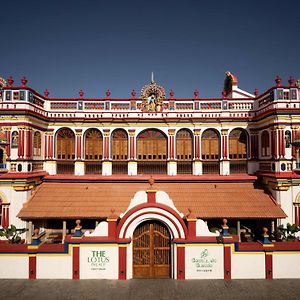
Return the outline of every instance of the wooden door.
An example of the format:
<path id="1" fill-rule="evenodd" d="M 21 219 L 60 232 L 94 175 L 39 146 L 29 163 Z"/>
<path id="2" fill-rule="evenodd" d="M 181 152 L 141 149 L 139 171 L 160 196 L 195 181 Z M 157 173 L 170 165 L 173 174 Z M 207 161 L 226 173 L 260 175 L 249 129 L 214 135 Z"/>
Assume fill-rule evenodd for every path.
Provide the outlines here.
<path id="1" fill-rule="evenodd" d="M 153 222 L 146 222 L 137 227 L 134 233 L 133 240 L 133 278 L 170 278 L 170 255 L 170 235 L 167 228 L 161 223 L 152 221 Z"/>

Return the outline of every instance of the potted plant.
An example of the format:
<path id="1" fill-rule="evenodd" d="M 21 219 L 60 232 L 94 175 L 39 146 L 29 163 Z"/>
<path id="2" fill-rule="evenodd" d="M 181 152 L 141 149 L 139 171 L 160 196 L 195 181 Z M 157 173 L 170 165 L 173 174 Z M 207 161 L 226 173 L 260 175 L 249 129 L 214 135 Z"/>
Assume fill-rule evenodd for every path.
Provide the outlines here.
<path id="1" fill-rule="evenodd" d="M 11 224 L 10 227 L 6 228 L 1 228 L 0 231 L 0 237 L 5 237 L 8 241 L 9 244 L 18 244 L 22 242 L 23 241 L 19 235 L 27 231 L 28 230 L 24 228 L 22 229 L 17 229 L 16 226 L 15 226 Z"/>

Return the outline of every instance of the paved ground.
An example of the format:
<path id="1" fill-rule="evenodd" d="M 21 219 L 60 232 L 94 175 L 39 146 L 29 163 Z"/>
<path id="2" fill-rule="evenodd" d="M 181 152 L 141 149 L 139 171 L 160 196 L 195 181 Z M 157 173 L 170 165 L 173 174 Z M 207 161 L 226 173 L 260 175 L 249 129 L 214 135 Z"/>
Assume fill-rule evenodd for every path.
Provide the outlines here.
<path id="1" fill-rule="evenodd" d="M 300 299 L 300 280 L 234 280 L 230 281 L 218 280 L 200 280 L 178 281 L 165 279 L 167 280 L 130 280 L 126 281 L 104 280 L 81 280 L 77 281 L 67 280 L 0 280 L 0 299 L 4 299 L 8 300 L 13 299 L 21 300 L 32 299 L 50 300 L 71 299 L 78 299 L 82 300 L 87 299 L 111 299 L 109 300 L 119 299 L 124 300 L 170 299 L 174 300 L 181 299 L 244 299 Z"/>

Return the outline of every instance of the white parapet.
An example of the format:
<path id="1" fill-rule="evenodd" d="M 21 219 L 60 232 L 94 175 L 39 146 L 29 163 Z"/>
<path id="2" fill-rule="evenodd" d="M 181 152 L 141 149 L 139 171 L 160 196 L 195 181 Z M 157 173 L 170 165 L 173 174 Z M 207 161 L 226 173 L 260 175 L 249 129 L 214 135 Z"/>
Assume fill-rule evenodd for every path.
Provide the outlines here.
<path id="1" fill-rule="evenodd" d="M 48 175 L 55 175 L 57 172 L 57 165 L 56 161 L 45 161 L 44 164 L 44 170 L 50 174 Z"/>
<path id="2" fill-rule="evenodd" d="M 105 176 L 111 176 L 112 174 L 112 162 L 110 161 L 103 161 L 102 166 L 102 175 Z"/>
<path id="3" fill-rule="evenodd" d="M 224 160 L 220 162 L 220 175 L 230 175 L 230 161 L 228 160 Z"/>
<path id="4" fill-rule="evenodd" d="M 175 161 L 168 161 L 167 166 L 167 174 L 171 176 L 173 176 L 177 175 L 177 162 Z"/>
<path id="5" fill-rule="evenodd" d="M 194 161 L 193 164 L 193 175 L 199 176 L 197 175 L 202 175 L 203 171 L 202 173 L 202 161 Z"/>
<path id="6" fill-rule="evenodd" d="M 133 175 L 137 175 L 137 162 L 135 161 L 129 161 L 128 164 L 128 175 L 133 176 Z"/>
<path id="7" fill-rule="evenodd" d="M 80 161 L 76 161 L 75 164 L 75 175 L 80 176 L 84 175 L 85 173 L 85 166 L 84 162 Z"/>

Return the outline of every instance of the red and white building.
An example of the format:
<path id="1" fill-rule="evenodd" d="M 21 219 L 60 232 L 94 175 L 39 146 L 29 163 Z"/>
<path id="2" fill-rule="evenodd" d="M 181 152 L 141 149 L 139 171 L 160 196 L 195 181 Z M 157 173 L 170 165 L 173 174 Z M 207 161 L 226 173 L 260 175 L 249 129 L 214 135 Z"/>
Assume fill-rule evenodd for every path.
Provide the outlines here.
<path id="1" fill-rule="evenodd" d="M 178 99 L 172 90 L 168 93 L 153 80 L 142 88 L 140 96 L 133 90 L 129 98 L 115 99 L 108 89 L 104 98 L 86 98 L 82 89 L 76 98 L 52 98 L 47 89 L 43 95 L 28 87 L 26 78 L 21 78 L 21 85 L 15 85 L 12 78 L 0 80 L 0 213 L 1 226 L 6 229 L 10 224 L 29 229 L 24 236 L 25 244 L 9 245 L 3 240 L 0 244 L 0 263 L 7 266 L 0 269 L 0 278 L 107 278 L 118 279 L 167 277 L 178 279 L 217 278 L 277 278 L 300 277 L 300 243 L 277 243 L 275 234 L 279 225 L 294 224 L 300 226 L 300 194 L 299 155 L 297 147 L 300 125 L 300 85 L 290 78 L 285 85 L 277 75 L 274 86 L 260 95 L 256 89 L 254 94 L 241 90 L 236 76 L 227 71 L 221 98 L 204 99 L 196 89 L 192 98 Z"/>

